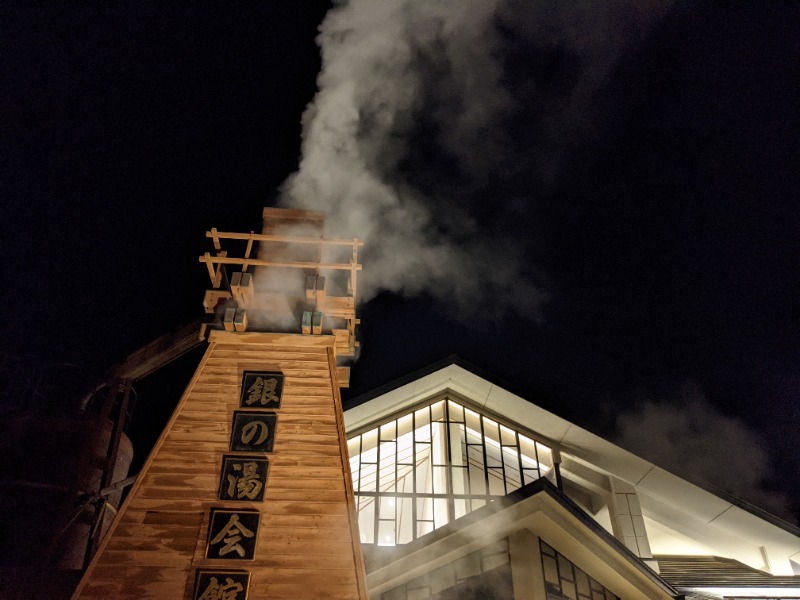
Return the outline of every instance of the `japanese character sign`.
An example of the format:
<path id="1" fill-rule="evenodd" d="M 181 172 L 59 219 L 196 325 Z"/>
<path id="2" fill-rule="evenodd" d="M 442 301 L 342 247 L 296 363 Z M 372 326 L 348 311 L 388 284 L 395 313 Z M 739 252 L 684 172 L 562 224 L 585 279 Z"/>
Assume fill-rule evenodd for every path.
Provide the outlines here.
<path id="1" fill-rule="evenodd" d="M 198 570 L 196 574 L 193 600 L 246 600 L 248 591 L 250 574 L 244 571 L 224 571 Z"/>
<path id="2" fill-rule="evenodd" d="M 240 406 L 244 408 L 280 408 L 284 378 L 283 374 L 272 372 L 263 372 L 245 371 L 243 376 L 241 392 Z"/>
<path id="3" fill-rule="evenodd" d="M 239 501 L 263 501 L 264 491 L 268 468 L 267 458 L 261 457 L 224 455 L 218 498 L 222 500 Z"/>
<path id="4" fill-rule="evenodd" d="M 211 509 L 208 543 L 206 550 L 206 558 L 239 559 L 253 560 L 260 517 L 259 511 L 245 510 L 235 510 Z"/>
<path id="5" fill-rule="evenodd" d="M 254 412 L 234 411 L 230 447 L 230 451 L 250 451 L 271 452 L 273 448 L 277 415 L 273 413 L 263 412 Z"/>

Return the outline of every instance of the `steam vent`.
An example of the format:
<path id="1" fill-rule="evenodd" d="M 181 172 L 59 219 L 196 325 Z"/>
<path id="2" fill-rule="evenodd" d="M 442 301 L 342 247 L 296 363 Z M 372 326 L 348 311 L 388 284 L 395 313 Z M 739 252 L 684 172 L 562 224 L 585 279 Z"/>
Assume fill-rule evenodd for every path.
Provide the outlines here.
<path id="1" fill-rule="evenodd" d="M 348 384 L 348 368 L 336 364 L 355 353 L 356 303 L 359 240 L 325 239 L 323 214 L 297 210 L 265 209 L 262 234 L 207 231 L 214 250 L 200 257 L 212 281 L 203 303 L 208 317 L 200 335 L 210 342 L 195 374 L 72 598 L 295 599 L 310 598 L 366 598 L 364 569 L 350 478 L 339 388 Z"/>

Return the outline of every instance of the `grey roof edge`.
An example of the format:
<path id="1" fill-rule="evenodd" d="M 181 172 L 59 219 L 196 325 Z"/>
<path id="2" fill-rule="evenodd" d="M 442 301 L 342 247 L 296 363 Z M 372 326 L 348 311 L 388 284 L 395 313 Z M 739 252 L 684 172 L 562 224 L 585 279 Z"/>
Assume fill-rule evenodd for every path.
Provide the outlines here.
<path id="1" fill-rule="evenodd" d="M 373 399 L 395 390 L 416 380 L 452 365 L 457 366 L 499 387 L 524 398 L 524 393 L 516 386 L 507 381 L 500 378 L 480 367 L 466 360 L 455 354 L 451 354 L 435 362 L 402 376 L 374 389 L 349 399 L 345 403 L 344 411 L 366 403 Z"/>
<path id="2" fill-rule="evenodd" d="M 533 404 L 519 388 L 466 360 L 454 353 L 435 362 L 348 400 L 343 407 L 345 411 L 367 403 L 372 400 L 421 378 L 452 365 L 457 366 Z M 677 472 L 672 468 L 657 464 L 658 467 L 751 514 L 793 535 L 800 537 L 800 527 L 706 481 L 694 476 Z M 589 427 L 575 423 L 580 427 L 596 435 Z M 598 436 L 615 445 L 619 445 L 603 436 Z M 548 407 L 547 410 L 561 418 L 563 418 Z M 654 464 L 649 458 L 640 457 Z"/>
<path id="3" fill-rule="evenodd" d="M 389 554 L 368 560 L 367 572 L 373 572 L 417 551 L 436 541 L 458 533 L 463 527 L 476 523 L 489 516 L 537 494 L 544 493 L 553 499 L 622 556 L 630 564 L 676 600 L 683 600 L 684 595 L 654 571 L 570 499 L 545 478 L 540 478 L 459 518 L 408 544 L 397 547 Z"/>

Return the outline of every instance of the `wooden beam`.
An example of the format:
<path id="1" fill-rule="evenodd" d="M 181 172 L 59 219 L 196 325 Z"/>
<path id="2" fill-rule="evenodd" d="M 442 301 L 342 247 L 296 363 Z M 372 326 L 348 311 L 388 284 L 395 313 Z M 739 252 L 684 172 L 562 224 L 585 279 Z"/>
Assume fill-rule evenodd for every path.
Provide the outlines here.
<path id="1" fill-rule="evenodd" d="M 219 232 L 214 229 L 206 232 L 206 238 L 258 241 L 277 242 L 320 245 L 355 246 L 363 246 L 365 242 L 355 239 L 327 239 L 310 237 L 285 235 L 264 234 L 229 232 Z"/>
<path id="2" fill-rule="evenodd" d="M 250 235 L 249 235 L 245 252 L 244 256 L 247 260 L 248 259 L 252 250 L 253 244 L 253 233 L 251 230 Z M 246 272 L 247 268 L 246 264 L 243 269 L 243 272 Z"/>
<path id="3" fill-rule="evenodd" d="M 111 368 L 104 379 L 106 381 L 125 378 L 136 382 L 197 347 L 202 343 L 198 336 L 201 321 L 197 320 L 175 331 L 161 336 L 143 346 L 129 355 L 120 363 Z"/>
<path id="4" fill-rule="evenodd" d="M 229 257 L 213 256 L 206 252 L 203 256 L 199 257 L 199 262 L 207 263 L 210 274 L 215 273 L 213 265 L 229 264 L 247 266 L 251 265 L 256 266 L 267 266 L 283 268 L 301 268 L 327 270 L 362 270 L 362 265 L 358 264 L 356 265 L 344 263 L 318 263 L 307 261 L 272 261 L 260 259 L 245 259 Z"/>
<path id="5" fill-rule="evenodd" d="M 309 336 L 304 336 L 300 334 L 257 332 L 228 332 L 220 330 L 211 330 L 209 338 L 210 342 L 242 344 L 257 344 L 274 343 L 289 347 L 333 347 L 335 341 L 333 336 L 329 335 Z"/>
<path id="6" fill-rule="evenodd" d="M 215 249 L 218 253 L 221 249 L 221 245 L 220 245 L 218 233 L 216 228 L 212 228 L 210 232 L 207 232 L 207 237 L 212 237 Z"/>

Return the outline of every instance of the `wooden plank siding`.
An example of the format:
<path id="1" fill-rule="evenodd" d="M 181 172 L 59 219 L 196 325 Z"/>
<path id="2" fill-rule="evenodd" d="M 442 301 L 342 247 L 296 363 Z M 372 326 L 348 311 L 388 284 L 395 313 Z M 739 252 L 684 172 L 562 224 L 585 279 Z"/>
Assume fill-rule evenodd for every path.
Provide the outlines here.
<path id="1" fill-rule="evenodd" d="M 251 573 L 248 599 L 313 598 L 366 599 L 365 576 L 356 520 L 332 336 L 313 336 L 215 332 L 201 363 L 76 591 L 73 599 L 176 598 L 191 599 L 196 568 L 247 570 Z M 223 455 L 228 453 L 234 409 L 238 411 L 243 370 L 279 370 L 285 375 L 281 407 L 273 411 L 278 414 L 273 452 L 266 454 L 270 464 L 263 502 L 225 502 L 217 499 Z M 225 560 L 204 558 L 211 507 L 259 510 L 261 516 L 254 560 Z"/>

